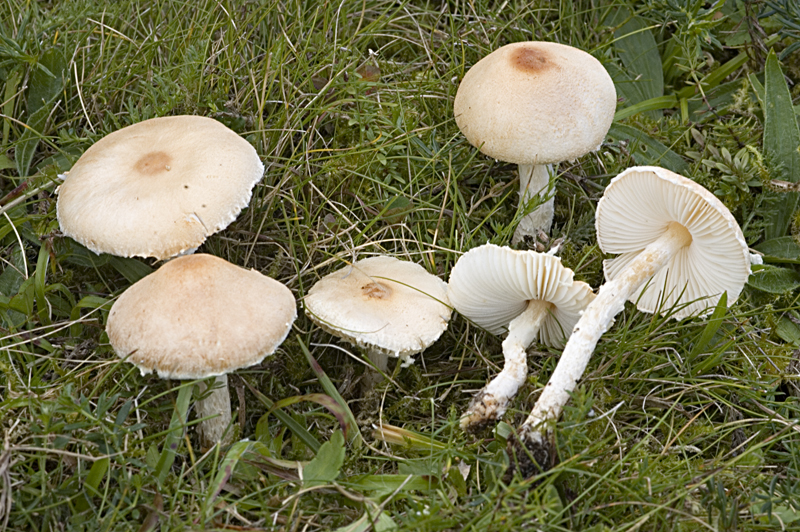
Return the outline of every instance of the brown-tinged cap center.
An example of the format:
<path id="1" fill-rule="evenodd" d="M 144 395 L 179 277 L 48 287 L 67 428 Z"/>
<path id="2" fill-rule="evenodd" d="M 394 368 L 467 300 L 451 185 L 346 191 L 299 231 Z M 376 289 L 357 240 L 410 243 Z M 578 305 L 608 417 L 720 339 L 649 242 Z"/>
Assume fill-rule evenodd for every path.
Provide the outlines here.
<path id="1" fill-rule="evenodd" d="M 134 165 L 134 168 L 138 173 L 146 175 L 155 175 L 170 170 L 170 166 L 172 162 L 172 157 L 165 152 L 161 151 L 154 151 L 141 156 Z"/>
<path id="2" fill-rule="evenodd" d="M 514 68 L 522 72 L 534 74 L 546 71 L 556 66 L 550 59 L 546 52 L 537 48 L 527 47 L 520 47 L 514 50 L 510 58 L 511 64 Z"/>
<path id="3" fill-rule="evenodd" d="M 392 294 L 392 289 L 387 286 L 377 282 L 371 282 L 361 287 L 362 294 L 369 299 L 388 299 Z"/>

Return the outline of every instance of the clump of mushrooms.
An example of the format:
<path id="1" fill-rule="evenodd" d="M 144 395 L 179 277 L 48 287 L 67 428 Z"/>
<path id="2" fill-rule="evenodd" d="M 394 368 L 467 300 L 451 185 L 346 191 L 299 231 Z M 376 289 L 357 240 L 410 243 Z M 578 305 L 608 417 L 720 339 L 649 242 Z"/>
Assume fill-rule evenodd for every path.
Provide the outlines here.
<path id="1" fill-rule="evenodd" d="M 446 283 L 417 264 L 387 256 L 376 256 L 355 262 L 320 279 L 303 299 L 306 315 L 325 331 L 365 350 L 370 361 L 381 371 L 387 371 L 389 357 L 400 357 L 405 364 L 413 362 L 412 355 L 421 352 L 435 342 L 446 329 L 451 315 Z M 382 379 L 380 373 L 367 371 L 365 379 L 364 389 L 370 389 Z"/>
<path id="2" fill-rule="evenodd" d="M 599 61 L 584 51 L 565 45 L 548 42 L 518 42 L 501 47 L 479 61 L 464 76 L 454 101 L 454 113 L 457 124 L 469 142 L 490 157 L 519 165 L 521 205 L 525 205 L 538 193 L 543 202 L 520 221 L 513 238 L 514 243 L 541 230 L 549 233 L 553 218 L 553 204 L 549 165 L 579 157 L 599 148 L 612 122 L 616 106 L 616 93 L 612 79 Z"/>
<path id="3" fill-rule="evenodd" d="M 472 249 L 459 258 L 452 270 L 448 285 L 450 300 L 457 311 L 493 334 L 501 334 L 507 330 L 508 334 L 502 345 L 505 360 L 503 370 L 474 397 L 461 420 L 462 429 L 475 432 L 503 415 L 509 402 L 515 395 L 527 376 L 526 348 L 537 339 L 548 346 L 561 347 L 583 310 L 595 298 L 591 288 L 587 283 L 573 280 L 573 272 L 561 264 L 560 258 L 531 251 L 516 251 L 509 248 L 488 244 Z"/>
<path id="4" fill-rule="evenodd" d="M 515 467 L 526 477 L 547 468 L 553 457 L 546 436 L 550 424 L 557 419 L 582 375 L 600 337 L 610 326 L 615 315 L 622 311 L 626 299 L 637 303 L 641 311 L 654 312 L 664 308 L 675 318 L 706 314 L 716 306 L 722 294 L 727 293 L 728 307 L 737 300 L 750 273 L 751 256 L 741 230 L 728 209 L 711 193 L 689 179 L 659 167 L 633 167 L 621 173 L 611 181 L 598 205 L 596 217 L 597 240 L 602 252 L 620 254 L 614 259 L 605 261 L 604 267 L 607 280 L 576 325 L 551 378 L 542 392 L 532 412 L 520 429 L 518 445 L 525 445 L 527 452 L 515 452 L 517 462 L 511 464 L 510 473 Z"/>
<path id="5" fill-rule="evenodd" d="M 263 177 L 264 168 L 254 148 L 244 139 L 216 120 L 198 116 L 172 116 L 146 120 L 109 134 L 89 148 L 72 167 L 58 192 L 57 215 L 62 232 L 96 253 L 107 253 L 127 257 L 137 256 L 164 259 L 192 251 L 201 245 L 208 236 L 227 227 L 250 201 L 252 187 Z"/>
<path id="6" fill-rule="evenodd" d="M 208 396 L 195 404 L 198 417 L 204 419 L 198 426 L 201 444 L 208 448 L 218 442 L 229 443 L 231 434 L 226 432 L 231 420 L 231 406 L 226 373 L 257 364 L 274 352 L 287 336 L 296 317 L 296 303 L 291 291 L 282 284 L 253 270 L 246 270 L 211 255 L 195 254 L 173 259 L 153 273 L 134 284 L 119 297 L 110 310 L 107 327 L 110 342 L 119 357 L 136 365 L 144 375 L 154 371 L 163 379 L 203 379 L 214 376 L 213 389 Z"/>

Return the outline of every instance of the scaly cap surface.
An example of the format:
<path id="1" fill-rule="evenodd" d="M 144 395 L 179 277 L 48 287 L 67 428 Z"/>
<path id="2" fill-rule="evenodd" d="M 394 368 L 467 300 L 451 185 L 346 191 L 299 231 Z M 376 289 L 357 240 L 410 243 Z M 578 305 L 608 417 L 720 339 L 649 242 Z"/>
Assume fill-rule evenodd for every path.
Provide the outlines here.
<path id="1" fill-rule="evenodd" d="M 516 42 L 501 47 L 479 61 L 466 73 L 459 87 L 454 103 L 454 112 L 457 124 L 470 143 L 488 156 L 511 163 L 540 165 L 574 159 L 599 148 L 612 122 L 616 106 L 616 94 L 613 82 L 602 64 L 587 52 L 554 42 Z"/>
<path id="2" fill-rule="evenodd" d="M 417 264 L 387 256 L 377 256 L 358 261 L 324 277 L 315 284 L 304 299 L 306 314 L 324 330 L 357 346 L 377 350 L 391 356 L 406 358 L 425 349 L 437 340 L 446 328 L 451 315 L 446 283 Z"/>
<path id="3" fill-rule="evenodd" d="M 296 302 L 290 290 L 282 284 L 253 270 L 246 270 L 212 255 L 194 254 L 174 259 L 133 285 L 120 296 L 110 310 L 107 331 L 111 344 L 119 356 L 136 365 L 145 374 L 156 371 L 161 378 L 180 379 L 196 379 L 219 375 L 257 364 L 265 357 L 273 353 L 287 336 L 296 317 Z"/>
<path id="4" fill-rule="evenodd" d="M 201 245 L 208 236 L 227 227 L 250 201 L 252 187 L 263 177 L 264 168 L 255 150 L 248 142 L 216 120 L 197 116 L 175 116 L 150 119 L 111 133 L 90 147 L 73 166 L 60 188 L 57 203 L 57 216 L 63 232 L 96 253 L 108 253 L 127 257 L 136 256 L 166 259 Z"/>

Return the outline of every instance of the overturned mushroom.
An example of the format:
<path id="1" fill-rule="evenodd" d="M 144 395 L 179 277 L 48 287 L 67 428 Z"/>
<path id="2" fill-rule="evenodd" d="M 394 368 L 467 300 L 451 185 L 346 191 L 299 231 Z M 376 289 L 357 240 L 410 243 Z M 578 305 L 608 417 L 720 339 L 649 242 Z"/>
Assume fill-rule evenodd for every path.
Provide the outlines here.
<path id="1" fill-rule="evenodd" d="M 389 357 L 400 357 L 406 363 L 413 362 L 412 355 L 422 351 L 435 342 L 447 327 L 451 315 L 446 283 L 417 264 L 387 256 L 377 256 L 358 261 L 324 277 L 315 284 L 304 299 L 306 314 L 324 330 L 366 350 L 369 359 L 382 371 L 387 370 Z M 380 374 L 367 373 L 367 389 L 381 380 Z"/>
<path id="2" fill-rule="evenodd" d="M 584 309 L 594 297 L 590 285 L 573 279 L 573 272 L 561 264 L 560 258 L 531 251 L 516 251 L 509 248 L 487 244 L 470 250 L 458 260 L 451 273 L 448 288 L 450 300 L 457 311 L 493 334 L 501 334 L 507 329 L 509 334 L 502 344 L 505 361 L 503 370 L 473 398 L 467 411 L 461 419 L 461 428 L 472 431 L 479 430 L 489 422 L 500 418 L 524 381 L 527 374 L 526 349 L 537 339 L 548 346 L 561 347 Z"/>
<path id="3" fill-rule="evenodd" d="M 670 311 L 670 316 L 678 318 L 710 312 L 717 304 L 722 293 L 727 293 L 728 306 L 736 301 L 750 273 L 750 255 L 741 230 L 728 209 L 711 193 L 691 180 L 660 167 L 634 167 L 623 172 L 612 180 L 598 206 L 596 220 L 598 242 L 603 252 L 621 254 L 604 264 L 607 280 L 576 325 L 551 378 L 519 432 L 521 441 L 533 457 L 546 457 L 549 453 L 545 435 L 549 422 L 557 419 L 584 371 L 600 337 L 610 326 L 615 315 L 622 311 L 626 300 L 638 301 L 639 309 L 647 312 Z M 518 454 L 519 469 L 527 477 L 547 464 L 531 464 Z"/>
<path id="4" fill-rule="evenodd" d="M 553 217 L 553 202 L 548 185 L 550 178 L 549 165 L 579 157 L 599 148 L 611 124 L 616 106 L 616 93 L 612 79 L 599 61 L 584 51 L 565 45 L 549 42 L 518 42 L 501 47 L 479 61 L 464 75 L 453 103 L 456 123 L 469 142 L 490 157 L 519 165 L 520 183 L 520 204 L 524 205 L 538 193 L 544 202 L 520 221 L 513 238 L 515 243 L 542 230 L 549 233 Z"/>
<path id="5" fill-rule="evenodd" d="M 222 440 L 231 419 L 231 407 L 226 374 L 235 370 L 255 365 L 274 352 L 287 336 L 296 317 L 296 303 L 291 291 L 282 284 L 253 270 L 246 270 L 211 255 L 195 254 L 174 259 L 133 285 L 120 296 L 110 310 L 107 331 L 111 345 L 120 357 L 136 365 L 144 375 L 155 371 L 161 379 L 203 379 L 216 376 L 216 385 L 208 397 L 196 403 L 198 417 L 207 418 L 198 425 L 202 445 L 209 447 Z"/>

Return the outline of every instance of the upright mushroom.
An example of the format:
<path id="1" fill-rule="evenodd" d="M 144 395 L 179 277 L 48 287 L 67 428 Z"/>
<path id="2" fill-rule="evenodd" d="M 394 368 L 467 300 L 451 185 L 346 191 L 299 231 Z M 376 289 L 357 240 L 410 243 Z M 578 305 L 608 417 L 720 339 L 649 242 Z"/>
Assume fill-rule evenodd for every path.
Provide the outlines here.
<path id="1" fill-rule="evenodd" d="M 110 310 L 107 331 L 111 345 L 120 357 L 134 364 L 145 374 L 155 371 L 161 379 L 203 379 L 216 376 L 216 385 L 208 397 L 195 405 L 199 418 L 211 417 L 198 425 L 202 445 L 210 446 L 221 440 L 231 420 L 231 408 L 226 373 L 257 364 L 274 352 L 287 336 L 296 317 L 296 303 L 291 291 L 282 284 L 253 270 L 246 270 L 211 255 L 195 254 L 174 259 L 133 285 L 120 296 Z"/>
<path id="2" fill-rule="evenodd" d="M 553 217 L 553 202 L 548 185 L 550 178 L 547 165 L 574 159 L 599 148 L 612 122 L 616 105 L 616 93 L 613 82 L 601 63 L 584 51 L 565 45 L 548 42 L 518 42 L 501 47 L 479 61 L 465 75 L 458 89 L 454 103 L 454 113 L 457 124 L 469 142 L 490 157 L 519 165 L 521 205 L 525 204 L 538 193 L 545 202 L 520 221 L 512 241 L 517 242 L 540 229 L 549 233 Z"/>
<path id="3" fill-rule="evenodd" d="M 508 335 L 502 344 L 505 361 L 503 370 L 473 398 L 467 411 L 461 419 L 461 428 L 472 431 L 479 430 L 489 422 L 500 418 L 527 376 L 526 348 L 538 338 L 544 344 L 560 348 L 584 309 L 595 296 L 587 283 L 573 280 L 573 272 L 561 264 L 560 258 L 531 251 L 516 251 L 509 248 L 488 244 L 472 249 L 459 258 L 452 270 L 448 286 L 450 300 L 457 311 L 493 334 L 501 334 L 508 329 Z"/>
<path id="4" fill-rule="evenodd" d="M 198 116 L 172 116 L 146 120 L 111 133 L 91 146 L 72 167 L 59 190 L 57 205 L 57 215 L 62 232 L 96 253 L 108 253 L 127 257 L 136 256 L 166 259 L 199 247 L 208 236 L 227 227 L 250 201 L 252 187 L 263 177 L 264 168 L 254 148 L 244 139 L 216 120 Z"/>
<path id="5" fill-rule="evenodd" d="M 545 457 L 548 452 L 544 436 L 548 422 L 557 419 L 581 376 L 600 337 L 610 326 L 615 315 L 623 309 L 626 300 L 637 302 L 642 311 L 670 310 L 672 317 L 678 318 L 710 312 L 717 304 L 722 293 L 727 293 L 728 306 L 736 301 L 750 273 L 750 255 L 741 230 L 728 209 L 712 194 L 689 179 L 659 167 L 632 167 L 612 179 L 599 203 L 596 216 L 597 239 L 600 247 L 605 253 L 620 253 L 618 257 L 604 263 L 607 280 L 576 325 L 552 376 L 520 431 L 520 439 L 534 457 Z M 519 467 L 525 476 L 538 471 L 537 467 L 522 460 Z"/>
<path id="6" fill-rule="evenodd" d="M 304 300 L 305 311 L 309 318 L 326 331 L 366 350 L 368 358 L 383 372 L 387 369 L 389 357 L 400 357 L 406 362 L 413 362 L 412 356 L 433 344 L 445 330 L 451 315 L 446 283 L 417 264 L 387 256 L 375 256 L 355 262 L 320 279 L 309 291 Z M 367 372 L 366 389 L 380 381 L 380 374 Z"/>

